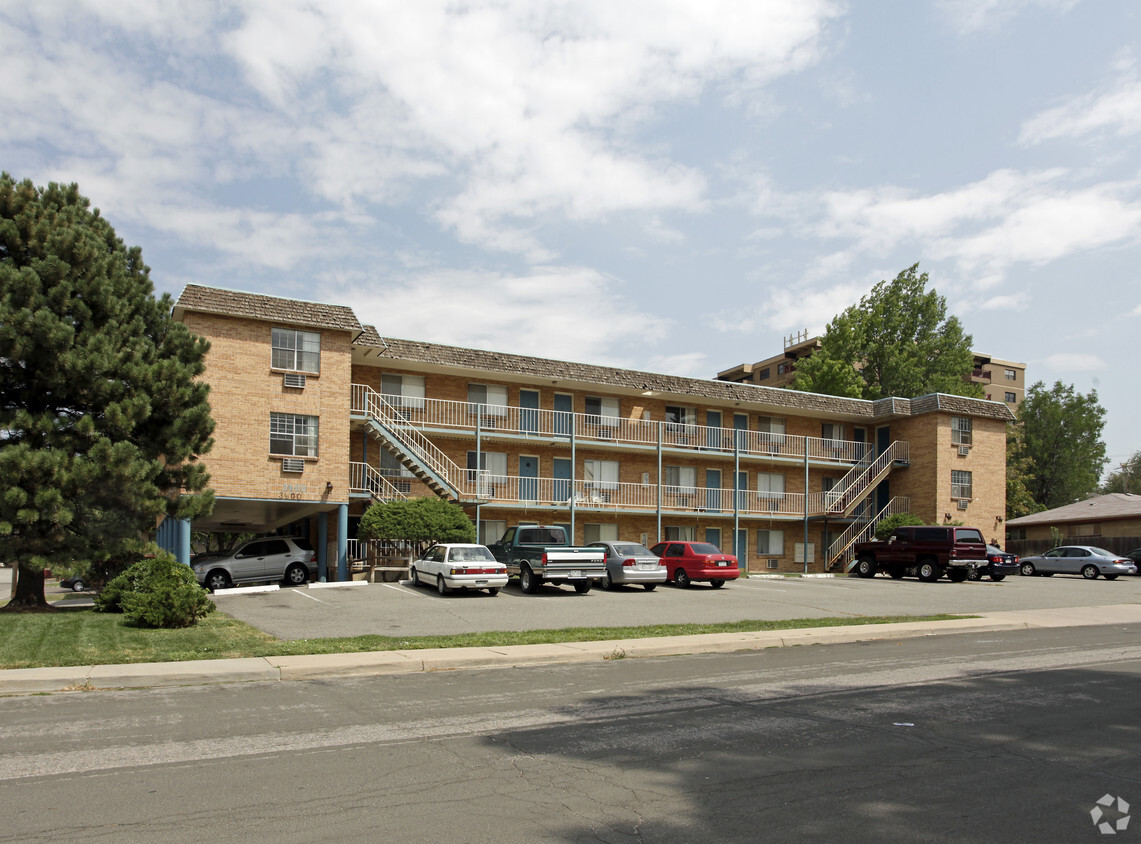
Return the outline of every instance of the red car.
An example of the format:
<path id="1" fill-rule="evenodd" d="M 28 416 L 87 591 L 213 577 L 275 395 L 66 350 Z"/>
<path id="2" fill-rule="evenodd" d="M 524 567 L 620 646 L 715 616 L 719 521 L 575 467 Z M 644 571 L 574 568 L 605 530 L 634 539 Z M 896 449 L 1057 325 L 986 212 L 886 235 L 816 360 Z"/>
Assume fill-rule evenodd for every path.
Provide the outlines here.
<path id="1" fill-rule="evenodd" d="M 723 586 L 726 581 L 736 579 L 739 575 L 738 562 L 735 556 L 721 552 L 715 545 L 702 542 L 671 541 L 656 544 L 650 551 L 660 558 L 667 572 L 667 581 L 671 581 L 679 586 L 688 587 L 692 581 L 708 581 L 715 589 Z"/>

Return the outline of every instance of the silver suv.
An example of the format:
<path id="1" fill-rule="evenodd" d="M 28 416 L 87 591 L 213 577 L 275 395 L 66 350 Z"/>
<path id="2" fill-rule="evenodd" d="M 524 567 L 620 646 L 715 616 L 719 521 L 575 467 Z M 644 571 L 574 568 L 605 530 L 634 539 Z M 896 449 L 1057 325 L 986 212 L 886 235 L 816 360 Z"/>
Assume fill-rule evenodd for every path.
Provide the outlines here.
<path id="1" fill-rule="evenodd" d="M 200 555 L 190 562 L 198 582 L 212 591 L 236 584 L 266 581 L 282 581 L 288 585 L 301 585 L 317 575 L 316 553 L 308 541 L 299 537 L 266 537 L 245 542 L 231 553 L 220 555 Z"/>

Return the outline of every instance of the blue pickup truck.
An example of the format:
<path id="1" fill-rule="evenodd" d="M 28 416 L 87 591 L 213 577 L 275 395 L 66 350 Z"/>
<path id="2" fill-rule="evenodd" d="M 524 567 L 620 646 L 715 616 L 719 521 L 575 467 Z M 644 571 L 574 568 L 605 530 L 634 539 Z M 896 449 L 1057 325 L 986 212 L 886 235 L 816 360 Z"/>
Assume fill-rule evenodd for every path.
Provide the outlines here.
<path id="1" fill-rule="evenodd" d="M 589 592 L 595 581 L 601 581 L 605 574 L 605 552 L 599 547 L 574 547 L 569 544 L 565 529 L 559 526 L 522 525 L 509 528 L 498 542 L 488 546 L 495 558 L 506 565 L 509 576 L 518 577 L 522 592 L 534 595 L 544 582 L 561 583 L 569 581 L 580 594 Z"/>

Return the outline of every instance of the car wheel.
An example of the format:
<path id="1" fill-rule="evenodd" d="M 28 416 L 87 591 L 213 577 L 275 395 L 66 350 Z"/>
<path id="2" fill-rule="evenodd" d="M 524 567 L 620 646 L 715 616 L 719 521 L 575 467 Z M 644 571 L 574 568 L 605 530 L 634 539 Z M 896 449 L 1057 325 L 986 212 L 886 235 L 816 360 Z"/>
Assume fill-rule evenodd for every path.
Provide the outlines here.
<path id="1" fill-rule="evenodd" d="M 692 584 L 690 578 L 683 568 L 678 568 L 674 574 L 674 581 L 677 586 L 687 588 Z"/>
<path id="2" fill-rule="evenodd" d="M 982 573 L 979 567 L 975 566 L 970 566 L 968 569 L 967 579 L 971 581 L 978 581 L 982 579 Z"/>
<path id="3" fill-rule="evenodd" d="M 445 580 L 442 575 L 438 575 L 436 582 L 437 590 L 440 595 L 445 595 L 449 593 L 449 588 Z"/>
<path id="4" fill-rule="evenodd" d="M 943 573 L 942 567 L 936 563 L 931 561 L 925 561 L 919 564 L 917 576 L 920 581 L 929 583 L 937 581 L 940 579 Z"/>
<path id="5" fill-rule="evenodd" d="M 645 591 L 650 592 L 655 591 L 657 584 L 648 583 L 650 584 L 643 584 Z"/>
<path id="6" fill-rule="evenodd" d="M 606 571 L 600 581 L 600 587 L 603 589 L 610 589 L 614 585 L 608 570 Z"/>
<path id="7" fill-rule="evenodd" d="M 1117 579 L 1118 575 L 1110 575 L 1106 574 L 1108 575 L 1103 575 L 1104 579 L 1108 581 L 1113 581 Z"/>
<path id="8" fill-rule="evenodd" d="M 574 588 L 577 594 L 586 594 L 592 589 L 592 580 L 587 579 L 585 580 L 574 581 Z"/>
<path id="9" fill-rule="evenodd" d="M 212 592 L 221 589 L 228 588 L 231 584 L 231 577 L 223 570 L 216 570 L 210 572 L 205 579 L 205 586 Z"/>
<path id="10" fill-rule="evenodd" d="M 710 585 L 714 588 L 720 588 L 725 585 L 726 581 L 722 579 L 717 579 L 710 581 Z"/>
<path id="11" fill-rule="evenodd" d="M 498 587 L 489 587 L 487 590 L 488 594 L 494 597 L 498 595 L 500 590 Z"/>
<path id="12" fill-rule="evenodd" d="M 1086 579 L 1092 580 L 1097 578 L 1099 574 L 1097 567 L 1093 565 L 1086 565 L 1081 570 L 1082 576 Z"/>
<path id="13" fill-rule="evenodd" d="M 876 574 L 877 568 L 874 558 L 865 555 L 858 558 L 855 567 L 857 575 L 862 578 L 871 578 Z"/>
<path id="14" fill-rule="evenodd" d="M 1000 574 L 993 574 L 990 576 L 992 581 L 996 582 L 1000 582 L 1005 579 L 1006 575 Z"/>
<path id="15" fill-rule="evenodd" d="M 538 592 L 541 584 L 541 579 L 533 573 L 529 566 L 523 565 L 520 570 L 519 578 L 521 590 L 527 594 L 534 594 Z"/>
<path id="16" fill-rule="evenodd" d="M 297 586 L 307 583 L 308 578 L 308 572 L 305 566 L 298 564 L 293 564 L 287 568 L 284 579 L 287 584 Z"/>
<path id="17" fill-rule="evenodd" d="M 947 576 L 950 581 L 955 583 L 959 583 L 963 582 L 968 578 L 969 572 L 960 568 L 952 568 L 947 571 Z"/>
<path id="18" fill-rule="evenodd" d="M 412 566 L 410 569 L 410 578 L 412 586 L 416 587 L 421 586 L 417 570 Z"/>
<path id="19" fill-rule="evenodd" d="M 85 585 L 83 581 L 78 579 L 72 582 L 71 588 L 73 592 L 80 592 L 84 591 Z"/>
<path id="20" fill-rule="evenodd" d="M 1036 572 L 1035 566 L 1031 563 L 1023 563 L 1020 569 L 1020 574 L 1023 576 L 1034 576 Z"/>

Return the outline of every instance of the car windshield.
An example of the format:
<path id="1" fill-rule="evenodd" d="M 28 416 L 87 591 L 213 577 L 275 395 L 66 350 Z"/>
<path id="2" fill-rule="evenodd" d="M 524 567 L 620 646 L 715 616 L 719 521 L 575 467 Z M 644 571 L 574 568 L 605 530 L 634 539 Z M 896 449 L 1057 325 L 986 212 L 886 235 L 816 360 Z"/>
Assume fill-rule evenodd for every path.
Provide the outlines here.
<path id="1" fill-rule="evenodd" d="M 722 552 L 716 546 L 709 543 L 693 543 L 691 546 L 693 552 L 697 554 L 718 554 Z"/>
<path id="2" fill-rule="evenodd" d="M 654 556 L 649 550 L 642 545 L 637 543 L 623 543 L 613 545 L 614 553 L 621 556 Z"/>
<path id="3" fill-rule="evenodd" d="M 472 547 L 456 547 L 451 550 L 450 560 L 453 562 L 493 562 L 496 560 L 487 548 L 480 546 Z"/>

